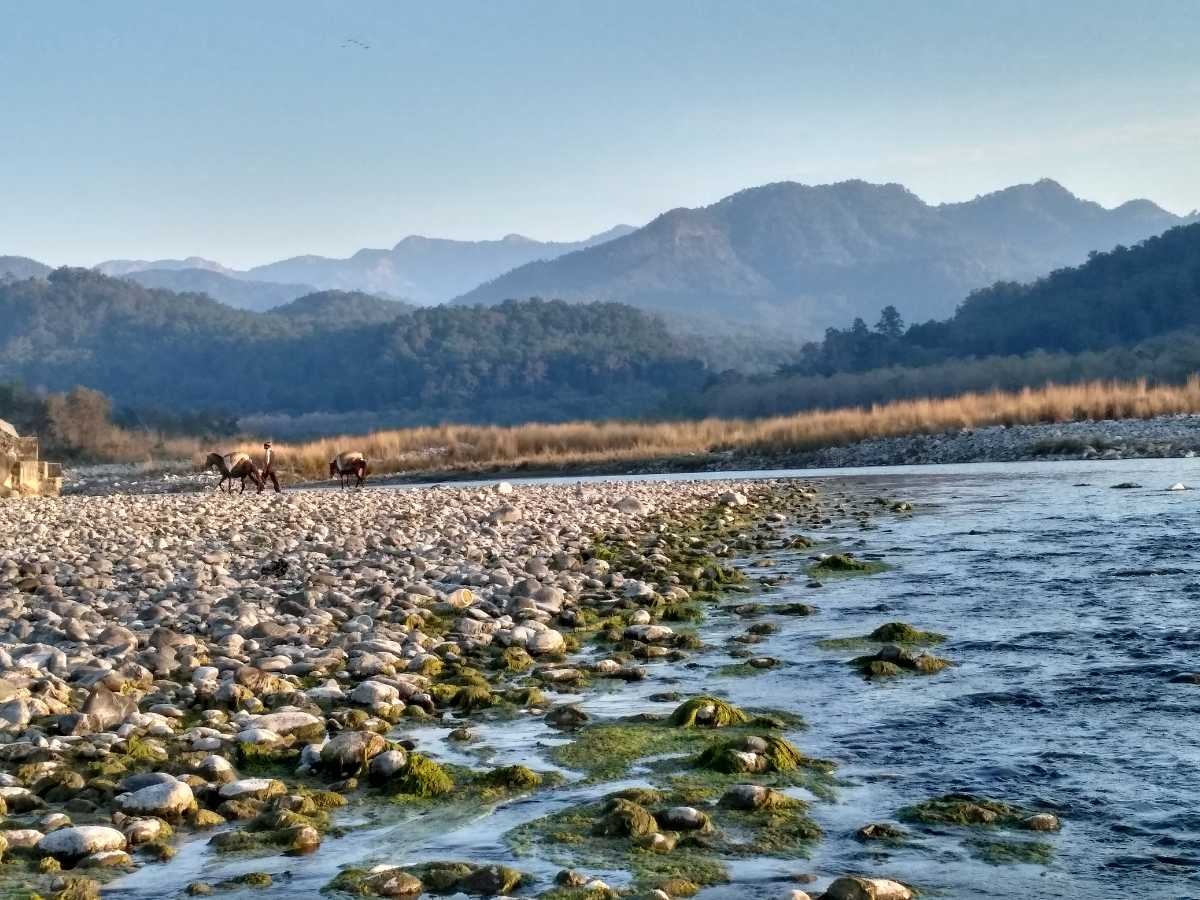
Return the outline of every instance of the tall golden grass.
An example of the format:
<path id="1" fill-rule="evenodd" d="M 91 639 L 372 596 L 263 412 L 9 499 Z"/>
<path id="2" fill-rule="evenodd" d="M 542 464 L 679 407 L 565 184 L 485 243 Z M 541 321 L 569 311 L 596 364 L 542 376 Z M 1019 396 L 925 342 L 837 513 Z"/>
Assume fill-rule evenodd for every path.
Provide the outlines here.
<path id="1" fill-rule="evenodd" d="M 939 433 L 975 427 L 1112 419 L 1139 419 L 1200 412 L 1200 376 L 1194 375 L 1183 385 L 1148 386 L 1147 382 L 1096 382 L 966 394 L 951 398 L 899 401 L 880 405 L 811 412 L 755 420 L 725 419 L 651 423 L 607 422 L 577 422 L 561 424 L 531 424 L 508 427 L 451 425 L 375 432 L 367 435 L 334 437 L 297 444 L 275 444 L 280 469 L 302 479 L 328 478 L 329 461 L 339 452 L 358 449 L 368 457 L 372 473 L 426 473 L 504 469 L 553 469 L 658 460 L 731 451 L 776 455 L 848 444 L 867 439 Z M 235 448 L 260 456 L 261 444 L 248 441 Z"/>

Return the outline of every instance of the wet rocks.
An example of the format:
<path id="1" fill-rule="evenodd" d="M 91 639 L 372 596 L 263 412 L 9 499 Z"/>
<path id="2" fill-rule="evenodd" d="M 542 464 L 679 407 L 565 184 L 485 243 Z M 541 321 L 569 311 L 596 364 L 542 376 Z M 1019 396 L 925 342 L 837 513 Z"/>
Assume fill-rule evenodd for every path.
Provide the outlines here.
<path id="1" fill-rule="evenodd" d="M 176 821 L 196 808 L 196 802 L 191 787 L 184 781 L 172 780 L 150 785 L 116 797 L 116 803 L 121 812 L 131 815 L 147 815 L 154 816 L 170 821 Z"/>
<path id="2" fill-rule="evenodd" d="M 351 731 L 337 735 L 324 745 L 320 753 L 320 764 L 325 773 L 334 778 L 341 778 L 357 774 L 362 771 L 373 758 L 387 750 L 387 741 L 381 736 L 372 732 L 362 731 Z"/>
<path id="3" fill-rule="evenodd" d="M 886 879 L 849 876 L 836 879 L 831 883 L 822 896 L 822 900 L 911 900 L 914 896 L 913 891 L 902 883 Z"/>
<path id="4" fill-rule="evenodd" d="M 126 844 L 126 837 L 115 828 L 97 825 L 82 825 L 58 829 L 42 837 L 36 845 L 38 852 L 65 861 L 76 861 L 92 854 L 108 851 L 124 851 Z"/>

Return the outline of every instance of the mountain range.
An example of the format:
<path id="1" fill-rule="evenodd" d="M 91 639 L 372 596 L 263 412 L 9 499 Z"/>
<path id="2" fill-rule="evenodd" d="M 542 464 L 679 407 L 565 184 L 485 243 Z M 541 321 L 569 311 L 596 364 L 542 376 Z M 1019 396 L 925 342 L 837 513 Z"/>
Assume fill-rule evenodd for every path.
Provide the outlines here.
<path id="1" fill-rule="evenodd" d="M 543 242 L 512 233 L 498 240 L 464 241 L 409 235 L 389 250 L 364 248 L 346 259 L 311 255 L 299 256 L 238 271 L 212 260 L 194 256 L 182 259 L 104 261 L 93 268 L 105 275 L 130 278 L 147 287 L 204 293 L 226 304 L 251 311 L 263 311 L 320 290 L 358 291 L 427 306 L 444 302 L 496 276 L 534 260 L 544 260 L 589 247 L 634 231 L 632 226 L 621 225 L 576 242 Z"/>
<path id="2" fill-rule="evenodd" d="M 972 291 L 1003 280 L 1028 280 L 1085 260 L 1090 252 L 1131 244 L 1198 217 L 1178 217 L 1145 200 L 1130 201 L 1112 209 L 1079 198 L 1047 178 L 957 203 L 929 205 L 901 185 L 851 181 L 813 187 L 787 181 L 744 190 L 706 207 L 673 209 L 628 235 L 551 260 L 529 263 L 457 297 L 454 304 L 491 304 L 508 298 L 534 296 L 624 302 L 677 317 L 725 319 L 810 337 L 859 317 L 874 317 L 883 306 L 893 304 L 910 320 L 947 316 Z"/>
<path id="3" fill-rule="evenodd" d="M 1090 253 L 1132 244 L 1200 217 L 1175 215 L 1146 200 L 1133 200 L 1112 208 L 1079 198 L 1055 181 L 1043 179 L 956 203 L 928 204 L 901 185 L 851 181 L 815 186 L 783 182 L 743 190 L 707 207 L 670 209 L 639 229 L 621 225 L 578 242 L 540 242 L 518 235 L 483 241 L 459 241 L 411 235 L 388 249 L 362 249 L 346 259 L 303 255 L 239 271 L 202 257 L 158 260 L 111 260 L 94 267 L 103 274 L 134 280 L 147 287 L 201 293 L 242 310 L 264 311 L 322 290 L 357 291 L 418 304 L 487 305 L 535 296 L 568 300 L 621 302 L 662 314 L 675 334 L 760 334 L 784 342 L 817 337 L 828 327 L 840 327 L 859 317 L 872 322 L 883 305 L 895 305 L 909 322 L 947 317 L 968 294 L 1001 281 L 1026 281 L 1086 260 Z M 0 257 L 0 277 L 44 277 L 50 268 L 19 257 Z"/>

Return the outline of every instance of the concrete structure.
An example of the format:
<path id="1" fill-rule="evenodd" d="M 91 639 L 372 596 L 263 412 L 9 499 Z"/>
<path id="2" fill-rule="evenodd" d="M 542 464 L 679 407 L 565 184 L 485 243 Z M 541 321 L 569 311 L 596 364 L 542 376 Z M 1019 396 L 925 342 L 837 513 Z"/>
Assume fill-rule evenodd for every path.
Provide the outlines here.
<path id="1" fill-rule="evenodd" d="M 0 498 L 12 496 L 51 496 L 60 494 L 62 483 L 62 470 L 59 464 L 43 462 L 39 460 L 37 437 L 20 437 L 13 426 L 0 419 Z"/>

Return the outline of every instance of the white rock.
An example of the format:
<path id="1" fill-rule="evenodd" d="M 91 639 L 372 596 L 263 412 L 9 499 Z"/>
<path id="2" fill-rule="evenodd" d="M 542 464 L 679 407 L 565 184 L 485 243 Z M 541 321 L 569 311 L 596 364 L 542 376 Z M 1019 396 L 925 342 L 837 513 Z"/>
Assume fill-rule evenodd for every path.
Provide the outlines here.
<path id="1" fill-rule="evenodd" d="M 282 793 L 284 789 L 282 782 L 267 778 L 244 778 L 229 783 L 222 786 L 219 791 L 219 796 L 224 800 L 247 798 L 257 798 Z"/>
<path id="2" fill-rule="evenodd" d="M 84 825 L 60 829 L 44 836 L 37 844 L 37 850 L 43 854 L 65 859 L 77 858 L 105 851 L 124 850 L 126 843 L 125 835 L 114 828 L 96 825 Z"/>
<path id="3" fill-rule="evenodd" d="M 350 694 L 350 700 L 355 703 L 367 706 L 374 707 L 385 704 L 393 704 L 399 701 L 399 690 L 393 686 L 379 682 L 367 680 L 358 684 Z"/>
<path id="4" fill-rule="evenodd" d="M 536 633 L 528 640 L 526 647 L 531 654 L 560 652 L 565 646 L 565 641 L 561 633 L 553 629 L 547 629 Z"/>
<path id="5" fill-rule="evenodd" d="M 117 804 L 121 811 L 133 815 L 152 815 L 167 819 L 177 818 L 191 808 L 195 803 L 192 790 L 186 782 L 176 781 L 151 785 L 118 797 Z"/>

